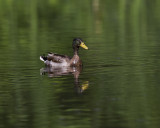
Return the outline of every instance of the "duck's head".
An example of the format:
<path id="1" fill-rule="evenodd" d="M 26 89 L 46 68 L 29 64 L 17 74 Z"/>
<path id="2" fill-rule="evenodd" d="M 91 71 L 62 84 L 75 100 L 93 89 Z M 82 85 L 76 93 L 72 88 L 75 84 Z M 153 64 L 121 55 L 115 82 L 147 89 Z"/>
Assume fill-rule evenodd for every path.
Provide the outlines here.
<path id="1" fill-rule="evenodd" d="M 73 44 L 72 45 L 74 50 L 77 51 L 78 51 L 79 47 L 81 47 L 87 50 L 88 50 L 88 48 L 85 44 L 82 39 L 78 38 L 74 38 L 76 39 L 73 39 Z"/>

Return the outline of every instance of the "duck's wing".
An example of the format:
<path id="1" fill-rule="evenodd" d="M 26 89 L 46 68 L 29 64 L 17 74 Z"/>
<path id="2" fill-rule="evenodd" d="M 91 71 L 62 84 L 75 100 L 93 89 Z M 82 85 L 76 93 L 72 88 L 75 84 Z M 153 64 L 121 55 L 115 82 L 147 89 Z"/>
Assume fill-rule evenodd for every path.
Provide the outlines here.
<path id="1" fill-rule="evenodd" d="M 67 55 L 62 55 L 54 53 L 49 53 L 47 57 L 47 58 L 50 62 L 52 60 L 54 62 L 58 63 L 62 63 L 62 62 L 70 60 L 70 57 L 66 56 Z"/>
<path id="2" fill-rule="evenodd" d="M 71 58 L 65 55 L 61 55 L 56 53 L 48 53 L 48 56 L 44 57 L 46 56 L 40 56 L 40 60 L 45 61 L 47 60 L 50 61 L 57 63 L 61 63 L 65 61 L 69 61 Z"/>

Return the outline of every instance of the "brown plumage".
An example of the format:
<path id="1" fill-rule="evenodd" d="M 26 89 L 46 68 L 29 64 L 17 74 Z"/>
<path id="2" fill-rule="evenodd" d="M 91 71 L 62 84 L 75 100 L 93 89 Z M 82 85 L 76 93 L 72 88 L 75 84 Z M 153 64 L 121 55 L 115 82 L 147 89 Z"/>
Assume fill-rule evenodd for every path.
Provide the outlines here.
<path id="1" fill-rule="evenodd" d="M 72 66 L 81 66 L 82 64 L 82 62 L 79 57 L 78 54 L 79 47 L 81 47 L 85 49 L 89 49 L 88 48 L 81 39 L 77 38 L 76 37 L 73 41 L 73 42 L 72 46 L 74 50 L 74 54 L 72 58 L 65 55 L 62 55 L 54 53 L 48 53 L 48 56 L 40 56 L 40 60 L 42 60 L 45 64 L 46 66 L 57 67 Z"/>

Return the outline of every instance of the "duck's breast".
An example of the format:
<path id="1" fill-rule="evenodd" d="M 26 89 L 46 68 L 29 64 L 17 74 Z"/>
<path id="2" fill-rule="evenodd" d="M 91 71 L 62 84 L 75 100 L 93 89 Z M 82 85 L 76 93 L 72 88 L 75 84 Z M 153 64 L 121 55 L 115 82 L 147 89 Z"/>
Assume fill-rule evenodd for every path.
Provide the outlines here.
<path id="1" fill-rule="evenodd" d="M 73 66 L 78 66 L 82 65 L 82 61 L 80 59 L 78 55 L 74 55 L 70 62 L 70 65 Z"/>

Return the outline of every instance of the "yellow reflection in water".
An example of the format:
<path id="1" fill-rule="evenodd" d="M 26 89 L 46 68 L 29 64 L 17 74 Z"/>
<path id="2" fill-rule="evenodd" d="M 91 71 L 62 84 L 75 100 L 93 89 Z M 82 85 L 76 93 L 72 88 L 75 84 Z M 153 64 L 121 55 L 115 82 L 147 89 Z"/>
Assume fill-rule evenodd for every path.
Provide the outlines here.
<path id="1" fill-rule="evenodd" d="M 79 76 L 82 70 L 82 67 L 61 67 L 57 68 L 51 67 L 44 67 L 46 68 L 41 68 L 40 70 L 40 74 L 43 75 L 45 75 L 47 72 L 49 78 L 50 77 L 57 77 L 69 75 L 73 75 L 74 77 L 74 83 L 77 93 L 81 93 L 87 89 L 88 89 L 89 85 L 89 81 L 79 82 Z"/>

